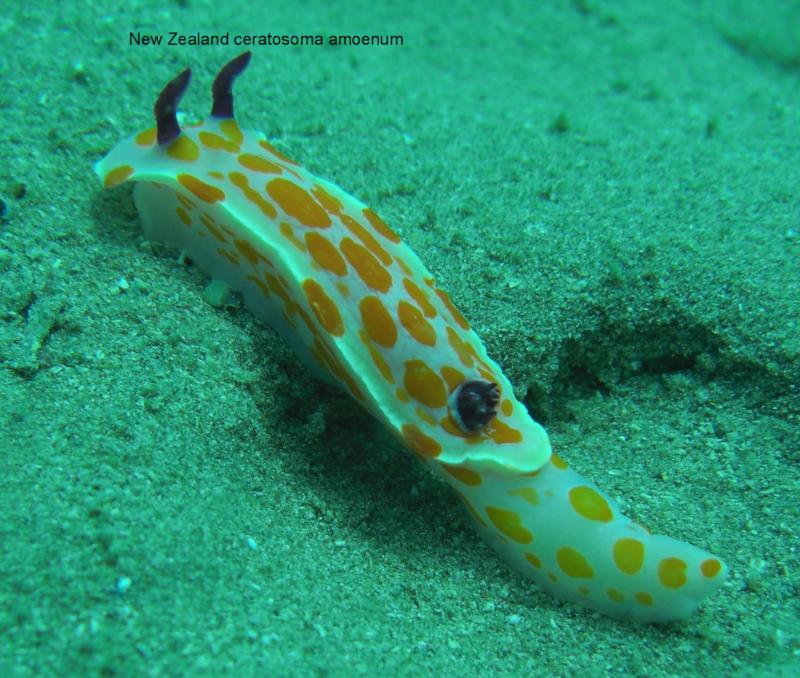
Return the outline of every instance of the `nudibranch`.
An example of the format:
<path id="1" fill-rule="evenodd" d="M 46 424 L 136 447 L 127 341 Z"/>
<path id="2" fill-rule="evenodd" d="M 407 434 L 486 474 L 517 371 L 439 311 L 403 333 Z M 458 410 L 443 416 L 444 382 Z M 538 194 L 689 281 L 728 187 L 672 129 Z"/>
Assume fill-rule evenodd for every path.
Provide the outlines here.
<path id="1" fill-rule="evenodd" d="M 234 117 L 232 84 L 251 59 L 248 51 L 225 65 L 214 82 L 212 114 L 200 123 L 180 127 L 175 110 L 192 77 L 188 68 L 165 86 L 155 105 L 156 125 L 121 142 L 94 167 L 105 188 L 136 181 L 133 196 L 147 237 L 181 249 L 204 271 L 240 293 L 248 309 L 287 339 L 313 374 L 344 389 L 438 475 L 454 488 L 482 536 L 515 568 L 551 594 L 615 617 L 651 622 L 665 622 L 686 617 L 726 579 L 726 567 L 719 559 L 696 547 L 647 530 L 622 514 L 614 501 L 553 453 L 545 430 L 533 420 L 498 365 L 488 355 L 480 339 L 419 259 L 374 211 L 332 183 L 314 175 L 273 147 L 262 133 L 241 129 Z"/>

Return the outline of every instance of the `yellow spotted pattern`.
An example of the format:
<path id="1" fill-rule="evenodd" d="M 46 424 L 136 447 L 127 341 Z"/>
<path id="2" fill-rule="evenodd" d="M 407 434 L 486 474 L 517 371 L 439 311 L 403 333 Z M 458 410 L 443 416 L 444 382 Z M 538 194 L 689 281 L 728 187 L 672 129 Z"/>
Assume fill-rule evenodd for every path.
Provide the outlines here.
<path id="1" fill-rule="evenodd" d="M 469 323 L 413 252 L 378 214 L 338 187 L 315 176 L 266 141 L 261 133 L 242 130 L 234 119 L 208 119 L 184 128 L 178 138 L 159 147 L 153 126 L 120 143 L 95 168 L 104 187 L 111 188 L 132 180 L 147 237 L 175 245 L 203 270 L 241 292 L 248 308 L 286 337 L 316 374 L 341 386 L 455 489 L 480 531 L 502 556 L 548 592 L 612 615 L 647 621 L 664 621 L 685 616 L 725 580 L 726 568 L 718 558 L 682 542 L 655 536 L 623 516 L 613 501 L 551 451 L 546 434 L 530 417 L 498 365 L 492 361 Z M 463 430 L 452 408 L 459 387 L 469 379 L 496 382 L 501 399 L 497 415 L 477 431 Z M 475 294 L 476 304 L 492 292 L 490 287 Z"/>
<path id="2" fill-rule="evenodd" d="M 622 538 L 613 543 L 613 557 L 615 565 L 624 573 L 630 575 L 634 575 L 641 569 L 644 562 L 645 548 L 643 542 L 637 539 L 631 538 Z"/>
<path id="3" fill-rule="evenodd" d="M 495 506 L 486 506 L 485 510 L 490 520 L 497 530 L 507 537 L 520 544 L 530 544 L 533 540 L 533 534 L 522 524 L 520 515 L 514 512 Z"/>
<path id="4" fill-rule="evenodd" d="M 593 520 L 599 522 L 610 522 L 613 516 L 609 504 L 600 494 L 592 488 L 587 486 L 580 486 L 572 488 L 569 492 L 569 498 L 570 504 L 577 514 L 589 520 Z"/>

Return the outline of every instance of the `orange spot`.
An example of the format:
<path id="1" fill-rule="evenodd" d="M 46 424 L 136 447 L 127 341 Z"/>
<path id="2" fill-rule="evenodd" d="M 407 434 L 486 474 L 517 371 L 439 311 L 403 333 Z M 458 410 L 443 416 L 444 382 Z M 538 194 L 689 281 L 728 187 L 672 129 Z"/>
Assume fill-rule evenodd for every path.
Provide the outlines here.
<path id="1" fill-rule="evenodd" d="M 484 370 L 490 377 L 492 376 L 491 369 L 488 365 L 478 354 L 476 347 L 471 343 L 465 341 L 465 346 L 472 356 L 478 366 L 478 370 Z"/>
<path id="2" fill-rule="evenodd" d="M 638 592 L 634 594 L 634 599 L 641 604 L 647 606 L 651 606 L 653 603 L 653 599 L 651 595 L 645 592 Z"/>
<path id="3" fill-rule="evenodd" d="M 264 273 L 264 277 L 271 290 L 282 300 L 284 307 L 291 308 L 293 303 L 288 291 L 280 280 L 280 279 L 270 273 L 265 271 Z"/>
<path id="4" fill-rule="evenodd" d="M 404 389 L 398 388 L 395 393 L 397 400 L 403 403 L 410 403 L 410 398 L 408 394 Z"/>
<path id="5" fill-rule="evenodd" d="M 305 243 L 296 237 L 290 224 L 286 222 L 280 222 L 279 229 L 282 235 L 294 245 L 299 250 L 305 253 L 307 249 Z"/>
<path id="6" fill-rule="evenodd" d="M 344 334 L 344 325 L 340 314 L 338 308 L 333 300 L 326 294 L 321 285 L 312 279 L 306 279 L 302 286 L 312 310 L 320 323 L 326 331 L 335 336 L 340 336 Z"/>
<path id="7" fill-rule="evenodd" d="M 522 442 L 522 435 L 520 431 L 510 426 L 501 420 L 496 418 L 490 423 L 486 431 L 487 435 L 495 442 L 499 444 L 510 444 Z"/>
<path id="8" fill-rule="evenodd" d="M 259 288 L 263 296 L 268 300 L 271 295 L 268 286 L 262 281 L 252 274 L 247 276 L 247 279 L 255 283 Z"/>
<path id="9" fill-rule="evenodd" d="M 217 229 L 215 225 L 209 216 L 202 214 L 200 217 L 201 222 L 207 229 L 219 242 L 227 244 L 227 240 L 221 231 Z"/>
<path id="10" fill-rule="evenodd" d="M 133 167 L 129 165 L 123 165 L 117 167 L 106 174 L 103 182 L 104 188 L 113 188 L 125 182 L 135 171 Z"/>
<path id="11" fill-rule="evenodd" d="M 513 410 L 513 405 L 510 399 L 504 399 L 501 404 L 500 408 L 502 413 L 507 417 L 511 417 Z"/>
<path id="12" fill-rule="evenodd" d="M 382 219 L 372 210 L 368 208 L 363 208 L 363 214 L 376 231 L 385 238 L 394 243 L 400 243 L 401 241 L 400 237 L 390 229 Z"/>
<path id="13" fill-rule="evenodd" d="M 433 347 L 436 343 L 436 334 L 434 329 L 425 319 L 420 310 L 405 301 L 401 300 L 398 305 L 398 316 L 401 323 L 412 337 L 421 344 Z"/>
<path id="14" fill-rule="evenodd" d="M 279 151 L 266 141 L 262 140 L 257 143 L 262 147 L 262 148 L 281 160 L 294 165 L 298 165 L 299 164 L 289 158 Z"/>
<path id="15" fill-rule="evenodd" d="M 378 344 L 387 348 L 393 347 L 397 340 L 397 328 L 392 318 L 379 298 L 371 295 L 363 298 L 359 304 L 359 308 L 363 325 L 371 338 Z"/>
<path id="16" fill-rule="evenodd" d="M 217 253 L 225 258 L 233 265 L 237 267 L 240 267 L 240 262 L 236 254 L 222 248 L 217 248 Z"/>
<path id="17" fill-rule="evenodd" d="M 189 174 L 179 174 L 177 177 L 178 182 L 197 197 L 205 202 L 212 203 L 225 200 L 225 194 L 221 189 L 206 183 L 199 179 Z"/>
<path id="18" fill-rule="evenodd" d="M 410 360 L 405 362 L 404 385 L 408 393 L 416 400 L 432 408 L 445 407 L 447 400 L 447 394 L 443 380 L 424 362 L 420 360 Z"/>
<path id="19" fill-rule="evenodd" d="M 607 595 L 609 599 L 615 602 L 624 602 L 624 594 L 620 591 L 610 587 L 607 591 Z"/>
<path id="20" fill-rule="evenodd" d="M 442 448 L 440 444 L 434 439 L 426 435 L 415 424 L 403 424 L 401 428 L 402 434 L 404 439 L 411 449 L 423 457 L 436 457 L 441 454 Z"/>
<path id="21" fill-rule="evenodd" d="M 238 156 L 238 161 L 241 165 L 250 170 L 262 173 L 282 174 L 283 170 L 280 166 L 258 155 L 245 153 Z"/>
<path id="22" fill-rule="evenodd" d="M 285 213 L 307 227 L 327 228 L 332 224 L 328 215 L 310 194 L 304 189 L 293 182 L 283 178 L 277 178 L 268 182 L 266 186 L 267 193 L 278 203 Z"/>
<path id="23" fill-rule="evenodd" d="M 408 293 L 414 300 L 420 308 L 427 318 L 432 318 L 438 314 L 430 302 L 426 294 L 409 278 L 404 278 L 403 283 L 405 288 Z"/>
<path id="24" fill-rule="evenodd" d="M 460 498 L 464 504 L 470 514 L 473 518 L 481 527 L 485 528 L 489 527 L 480 515 L 475 509 L 471 502 L 459 491 L 455 487 L 454 490 Z"/>
<path id="25" fill-rule="evenodd" d="M 686 572 L 687 566 L 686 562 L 681 559 L 675 557 L 671 557 L 660 560 L 658 567 L 658 577 L 661 583 L 666 587 L 672 589 L 678 589 L 684 586 L 687 582 Z"/>
<path id="26" fill-rule="evenodd" d="M 529 552 L 525 552 L 524 556 L 531 565 L 537 569 L 540 569 L 542 565 L 540 558 L 534 554 Z"/>
<path id="27" fill-rule="evenodd" d="M 395 259 L 400 267 L 404 274 L 410 278 L 414 276 L 414 275 L 411 269 L 401 257 L 395 254 Z"/>
<path id="28" fill-rule="evenodd" d="M 560 547 L 556 553 L 556 560 L 561 570 L 570 577 L 577 578 L 585 578 L 590 579 L 594 577 L 594 572 L 586 559 L 580 552 L 573 548 L 569 547 Z"/>
<path id="29" fill-rule="evenodd" d="M 620 538 L 614 544 L 612 550 L 612 556 L 617 567 L 624 573 L 630 575 L 636 574 L 642 567 L 644 560 L 644 545 L 641 541 L 631 538 Z"/>
<path id="30" fill-rule="evenodd" d="M 312 193 L 314 196 L 328 213 L 339 215 L 342 209 L 342 203 L 328 192 L 320 185 L 315 185 L 312 189 Z"/>
<path id="31" fill-rule="evenodd" d="M 184 208 L 180 206 L 176 206 L 176 212 L 180 220 L 187 226 L 191 225 L 191 219 L 189 215 Z"/>
<path id="32" fill-rule="evenodd" d="M 140 146 L 150 146 L 154 144 L 156 140 L 156 127 L 151 128 L 143 131 L 136 135 L 135 139 L 135 143 Z"/>
<path id="33" fill-rule="evenodd" d="M 200 156 L 200 148 L 196 143 L 185 134 L 181 134 L 178 138 L 173 141 L 166 149 L 166 154 L 174 159 L 186 162 L 195 162 Z"/>
<path id="34" fill-rule="evenodd" d="M 452 327 L 447 326 L 446 329 L 449 344 L 457 354 L 463 365 L 467 367 L 471 367 L 475 364 L 466 343 L 458 335 Z"/>
<path id="35" fill-rule="evenodd" d="M 385 380 L 390 384 L 394 384 L 394 378 L 390 368 L 383 357 L 373 345 L 369 336 L 364 330 L 360 330 L 359 334 L 362 341 L 368 349 L 375 365 Z"/>
<path id="36" fill-rule="evenodd" d="M 568 464 L 562 459 L 554 453 L 550 456 L 550 461 L 552 466 L 560 470 L 564 470 L 568 469 Z"/>
<path id="37" fill-rule="evenodd" d="M 587 486 L 577 486 L 570 489 L 568 493 L 569 502 L 576 513 L 586 519 L 601 522 L 610 522 L 613 516 L 609 505 L 605 498 L 592 488 Z"/>
<path id="38" fill-rule="evenodd" d="M 528 544 L 532 542 L 534 535 L 522 525 L 520 516 L 515 512 L 492 506 L 486 506 L 485 511 L 490 520 L 499 531 L 514 541 L 524 544 Z"/>
<path id="39" fill-rule="evenodd" d="M 468 486 L 479 486 L 482 482 L 481 476 L 477 473 L 467 468 L 442 464 L 442 469 L 450 475 Z"/>
<path id="40" fill-rule="evenodd" d="M 242 144 L 244 137 L 237 123 L 234 119 L 224 119 L 219 124 L 220 130 L 225 137 L 232 143 L 238 146 Z"/>
<path id="41" fill-rule="evenodd" d="M 259 254 L 251 244 L 245 240 L 235 239 L 234 244 L 241 254 L 248 260 L 251 265 L 255 266 L 260 258 L 261 258 Z"/>
<path id="42" fill-rule="evenodd" d="M 323 269 L 330 271 L 340 276 L 346 275 L 347 270 L 346 263 L 341 255 L 334 245 L 332 245 L 328 239 L 316 232 L 312 231 L 305 233 L 305 242 L 312 257 Z"/>
<path id="43" fill-rule="evenodd" d="M 357 400 L 362 402 L 362 404 L 365 399 L 363 393 L 358 385 L 349 373 L 343 371 L 342 380 L 346 386 L 349 390 L 352 396 Z"/>
<path id="44" fill-rule="evenodd" d="M 354 268 L 363 282 L 368 286 L 382 292 L 387 292 L 392 284 L 392 278 L 390 274 L 369 250 L 345 236 L 341 241 L 339 247 L 347 259 Z"/>
<path id="45" fill-rule="evenodd" d="M 319 332 L 308 314 L 303 308 L 296 304 L 293 305 L 293 310 L 300 318 L 304 323 L 311 333 L 315 335 L 319 334 Z"/>
<path id="46" fill-rule="evenodd" d="M 369 346 L 368 349 L 372 358 L 374 363 L 385 380 L 390 384 L 394 384 L 394 378 L 389 366 L 377 350 L 373 346 Z"/>
<path id="47" fill-rule="evenodd" d="M 446 307 L 454 320 L 463 330 L 469 330 L 470 326 L 464 317 L 456 307 L 454 306 L 446 292 L 439 289 L 434 289 L 435 293 Z"/>
<path id="48" fill-rule="evenodd" d="M 386 267 L 392 264 L 392 258 L 389 254 L 379 243 L 371 233 L 359 223 L 348 215 L 340 215 L 342 222 L 354 235 L 359 238 L 362 242 Z"/>
<path id="49" fill-rule="evenodd" d="M 349 389 L 354 398 L 360 401 L 364 400 L 363 393 L 351 375 L 344 368 L 338 359 L 327 344 L 318 337 L 316 337 L 312 348 L 312 354 L 316 356 L 317 361 Z"/>
<path id="50" fill-rule="evenodd" d="M 539 494 L 535 488 L 528 486 L 524 486 L 519 488 L 513 489 L 508 491 L 508 495 L 517 496 L 533 506 L 539 505 L 540 501 Z"/>
<path id="51" fill-rule="evenodd" d="M 194 202 L 181 193 L 176 191 L 175 195 L 177 199 L 186 210 L 191 210 L 196 206 Z"/>
<path id="52" fill-rule="evenodd" d="M 418 407 L 414 409 L 418 417 L 431 426 L 436 426 L 436 420 L 431 414 L 421 407 Z"/>
<path id="53" fill-rule="evenodd" d="M 318 337 L 315 337 L 312 347 L 312 349 L 319 358 L 322 365 L 332 374 L 338 370 L 338 362 L 328 346 Z"/>
<path id="54" fill-rule="evenodd" d="M 239 153 L 239 146 L 232 143 L 223 137 L 217 134 L 204 131 L 200 131 L 199 136 L 200 142 L 206 147 L 213 150 L 223 150 L 232 153 Z"/>
<path id="55" fill-rule="evenodd" d="M 465 375 L 458 370 L 446 365 L 440 368 L 440 372 L 446 383 L 448 388 L 448 391 L 452 393 L 459 385 L 465 381 Z"/>
<path id="56" fill-rule="evenodd" d="M 714 558 L 710 558 L 703 561 L 700 566 L 702 575 L 707 578 L 713 578 L 718 575 L 722 568 L 721 562 Z"/>
<path id="57" fill-rule="evenodd" d="M 484 437 L 476 434 L 469 434 L 462 431 L 457 424 L 453 420 L 449 414 L 440 420 L 440 426 L 449 434 L 464 439 L 468 442 L 484 440 Z"/>
<path id="58" fill-rule="evenodd" d="M 243 173 L 237 172 L 230 172 L 228 176 L 231 182 L 242 191 L 246 198 L 257 206 L 268 218 L 273 219 L 277 218 L 277 211 L 273 205 L 265 200 L 259 192 L 250 187 L 248 179 Z"/>
<path id="59" fill-rule="evenodd" d="M 478 371 L 481 376 L 487 381 L 494 383 L 498 381 L 496 377 L 494 376 L 493 372 L 481 366 L 478 366 Z"/>
<path id="60" fill-rule="evenodd" d="M 220 224 L 220 226 L 225 233 L 232 237 L 236 237 L 236 233 L 229 227 L 224 224 Z M 264 257 L 263 257 L 266 262 L 268 260 Z"/>

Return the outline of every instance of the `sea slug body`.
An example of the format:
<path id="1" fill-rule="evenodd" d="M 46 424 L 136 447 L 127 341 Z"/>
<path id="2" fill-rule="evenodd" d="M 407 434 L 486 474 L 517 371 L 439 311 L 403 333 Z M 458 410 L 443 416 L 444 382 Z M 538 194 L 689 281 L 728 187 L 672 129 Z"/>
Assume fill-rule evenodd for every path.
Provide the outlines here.
<path id="1" fill-rule="evenodd" d="M 512 386 L 474 331 L 422 263 L 376 213 L 337 186 L 314 175 L 275 149 L 261 133 L 241 129 L 234 118 L 232 84 L 251 59 L 248 51 L 226 64 L 214 82 L 212 114 L 202 122 L 181 128 L 176 117 L 177 104 L 191 80 L 188 69 L 166 85 L 155 105 L 156 125 L 121 142 L 94 168 L 106 188 L 135 181 L 134 198 L 147 236 L 184 250 L 201 269 L 240 292 L 248 309 L 283 335 L 315 375 L 344 389 L 438 475 L 454 487 L 484 538 L 515 568 L 551 594 L 615 617 L 660 623 L 686 617 L 726 580 L 726 565 L 701 549 L 665 536 L 656 535 L 622 515 L 616 503 L 552 452 L 547 434 L 514 396 Z"/>

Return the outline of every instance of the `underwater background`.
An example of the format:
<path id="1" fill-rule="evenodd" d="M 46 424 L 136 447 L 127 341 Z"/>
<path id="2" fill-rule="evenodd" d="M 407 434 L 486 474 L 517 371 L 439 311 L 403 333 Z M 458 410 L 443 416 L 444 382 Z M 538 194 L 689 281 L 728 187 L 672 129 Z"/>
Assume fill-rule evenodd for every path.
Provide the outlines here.
<path id="1" fill-rule="evenodd" d="M 0 525 L 0 675 L 69 675 L 470 676 L 496 675 L 787 676 L 800 672 L 799 492 L 800 334 L 800 3 L 775 0 L 479 2 L 211 2 L 206 0 L 4 3 L 0 26 Z M 731 567 L 729 582 L 686 621 L 662 627 L 621 623 L 546 596 L 507 567 L 475 533 L 455 496 L 343 393 L 313 381 L 281 340 L 235 303 L 214 308 L 204 300 L 205 276 L 164 247 L 145 242 L 129 188 L 102 192 L 91 166 L 124 136 L 151 126 L 153 100 L 170 78 L 191 65 L 194 83 L 181 104 L 189 120 L 206 115 L 211 81 L 221 65 L 243 50 L 233 36 L 402 35 L 402 45 L 318 46 L 256 45 L 248 74 L 236 84 L 237 115 L 244 128 L 263 130 L 278 148 L 371 205 L 420 256 L 481 336 L 563 458 L 618 499 L 626 513 L 657 531 L 710 549 Z M 167 45 L 171 35 L 229 36 L 230 45 Z M 163 37 L 160 45 L 135 44 L 131 34 Z"/>

